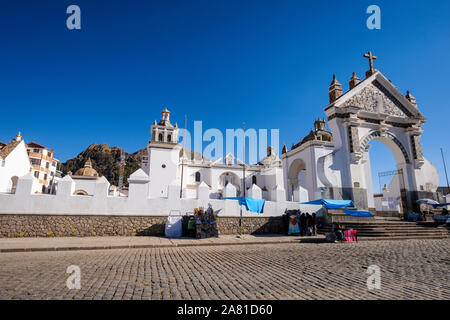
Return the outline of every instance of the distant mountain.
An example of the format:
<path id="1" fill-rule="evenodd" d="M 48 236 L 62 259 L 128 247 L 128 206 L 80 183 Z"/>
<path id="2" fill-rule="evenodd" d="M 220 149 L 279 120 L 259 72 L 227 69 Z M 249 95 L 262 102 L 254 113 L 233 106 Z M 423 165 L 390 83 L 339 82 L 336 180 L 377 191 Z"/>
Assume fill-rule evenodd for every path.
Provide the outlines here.
<path id="1" fill-rule="evenodd" d="M 119 173 L 120 155 L 122 151 L 125 156 L 126 164 L 124 170 L 124 185 L 128 185 L 128 179 L 131 174 L 141 167 L 141 157 L 148 152 L 145 147 L 131 154 L 127 153 L 118 146 L 110 147 L 106 144 L 92 144 L 76 157 L 68 160 L 64 163 L 61 164 L 61 170 L 65 176 L 70 171 L 74 174 L 79 169 L 84 167 L 86 161 L 90 158 L 94 169 L 98 172 L 100 176 L 105 176 L 108 181 L 113 185 L 118 185 L 119 177 Z"/>

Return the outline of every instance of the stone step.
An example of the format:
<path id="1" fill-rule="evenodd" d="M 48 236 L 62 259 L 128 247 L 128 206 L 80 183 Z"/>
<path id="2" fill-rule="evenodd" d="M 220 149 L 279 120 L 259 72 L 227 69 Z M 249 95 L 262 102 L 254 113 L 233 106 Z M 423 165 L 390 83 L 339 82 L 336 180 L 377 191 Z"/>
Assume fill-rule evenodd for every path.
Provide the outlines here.
<path id="1" fill-rule="evenodd" d="M 397 237 L 420 238 L 433 237 L 435 236 L 441 238 L 445 238 L 450 237 L 450 235 L 446 234 L 433 233 L 425 234 L 359 234 L 358 232 L 358 238 L 373 238 L 392 237 L 394 238 Z"/>
<path id="2" fill-rule="evenodd" d="M 366 241 L 393 240 L 405 240 L 424 239 L 445 239 L 450 238 L 450 236 L 440 236 L 436 235 L 434 236 L 424 236 L 418 237 L 400 236 L 392 237 L 394 236 L 376 237 L 358 237 L 358 241 Z"/>
<path id="3" fill-rule="evenodd" d="M 450 238 L 450 226 L 446 225 L 438 225 L 433 222 L 413 222 L 399 221 L 395 222 L 377 221 L 370 222 L 366 221 L 367 222 L 357 222 L 341 223 L 344 227 L 354 229 L 358 231 L 358 240 L 393 240 L 416 239 L 441 239 Z M 324 234 L 327 232 L 332 232 L 332 227 L 329 225 L 318 229 L 319 233 Z"/>
<path id="4" fill-rule="evenodd" d="M 394 237 L 399 236 L 417 237 L 436 236 L 441 236 L 446 237 L 450 235 L 446 233 L 393 233 L 373 234 L 359 234 L 358 232 L 358 237 L 373 237 L 392 236 Z"/>

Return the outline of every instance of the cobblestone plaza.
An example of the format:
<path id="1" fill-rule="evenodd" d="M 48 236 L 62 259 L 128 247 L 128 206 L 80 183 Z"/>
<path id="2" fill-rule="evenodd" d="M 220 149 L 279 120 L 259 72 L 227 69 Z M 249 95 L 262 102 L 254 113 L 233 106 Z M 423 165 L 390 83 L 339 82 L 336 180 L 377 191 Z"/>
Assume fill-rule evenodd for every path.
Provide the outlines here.
<path id="1" fill-rule="evenodd" d="M 328 244 L 324 243 L 275 244 L 259 245 L 132 249 L 14 253 L 0 253 L 0 299 L 7 299 L 211 299 L 450 299 L 449 275 L 450 259 L 449 251 L 450 239 L 440 240 L 377 241 L 369 242 Z M 69 265 L 78 265 L 81 271 L 81 290 L 68 289 L 65 282 L 69 276 L 66 272 Z M 367 286 L 367 268 L 372 265 L 378 265 L 381 271 L 381 288 L 369 290 Z"/>

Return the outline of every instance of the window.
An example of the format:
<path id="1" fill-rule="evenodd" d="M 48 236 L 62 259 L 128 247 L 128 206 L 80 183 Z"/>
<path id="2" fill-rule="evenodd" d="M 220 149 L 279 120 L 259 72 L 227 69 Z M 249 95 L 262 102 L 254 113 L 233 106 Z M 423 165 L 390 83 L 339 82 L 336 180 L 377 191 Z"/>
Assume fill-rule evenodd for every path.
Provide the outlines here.
<path id="1" fill-rule="evenodd" d="M 50 158 L 52 157 L 52 153 L 50 152 L 46 155 Z"/>
<path id="2" fill-rule="evenodd" d="M 171 136 L 170 133 L 167 137 L 167 142 L 171 142 Z"/>
<path id="3" fill-rule="evenodd" d="M 38 178 L 39 178 L 39 171 L 35 171 L 34 174 L 35 177 Z"/>
<path id="4" fill-rule="evenodd" d="M 257 180 L 256 176 L 252 176 L 252 184 L 257 184 Z"/>
<path id="5" fill-rule="evenodd" d="M 46 182 L 47 178 L 47 174 L 44 174 L 44 179 Z"/>
<path id="6" fill-rule="evenodd" d="M 158 137 L 158 141 L 161 142 L 163 141 L 163 135 L 161 132 Z"/>
<path id="7" fill-rule="evenodd" d="M 35 159 L 31 158 L 31 162 L 33 166 L 34 165 L 40 166 L 41 162 L 41 160 L 37 159 Z"/>
<path id="8" fill-rule="evenodd" d="M 200 172 L 196 172 L 195 175 L 195 182 L 200 182 L 201 176 Z"/>
<path id="9" fill-rule="evenodd" d="M 4 159 L 2 159 L 2 166 L 3 168 L 6 164 L 6 160 Z"/>
<path id="10" fill-rule="evenodd" d="M 46 165 L 46 169 L 50 168 L 49 167 L 49 162 L 47 162 Z"/>
<path id="11" fill-rule="evenodd" d="M 40 149 L 33 149 L 33 152 L 36 153 L 40 153 Z"/>

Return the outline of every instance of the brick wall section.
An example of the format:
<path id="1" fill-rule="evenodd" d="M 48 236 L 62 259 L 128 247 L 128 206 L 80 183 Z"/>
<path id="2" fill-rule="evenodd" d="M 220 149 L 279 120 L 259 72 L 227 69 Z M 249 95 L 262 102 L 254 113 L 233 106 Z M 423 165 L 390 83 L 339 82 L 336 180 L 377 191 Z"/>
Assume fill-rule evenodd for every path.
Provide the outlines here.
<path id="1" fill-rule="evenodd" d="M 75 237 L 98 236 L 164 236 L 164 232 L 166 217 L 156 216 L 107 216 L 41 215 L 6 215 L 0 215 L 0 238 L 13 237 L 66 237 L 71 236 Z M 282 217 L 271 217 L 267 218 L 259 217 L 247 217 L 242 219 L 242 225 L 243 233 L 250 234 L 280 234 L 285 232 L 285 228 Z M 239 217 L 225 217 L 218 219 L 219 234 L 239 234 Z"/>

